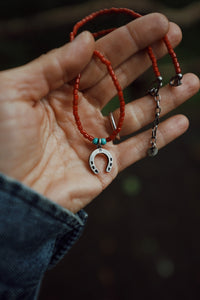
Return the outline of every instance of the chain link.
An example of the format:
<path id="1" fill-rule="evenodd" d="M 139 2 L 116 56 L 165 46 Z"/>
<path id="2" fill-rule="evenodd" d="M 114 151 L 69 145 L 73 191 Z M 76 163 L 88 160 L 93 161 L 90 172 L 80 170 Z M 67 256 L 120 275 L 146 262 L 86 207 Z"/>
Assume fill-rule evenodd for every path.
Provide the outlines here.
<path id="1" fill-rule="evenodd" d="M 160 122 L 160 118 L 161 108 L 160 104 L 161 98 L 160 94 L 158 92 L 154 95 L 152 95 L 156 103 L 155 114 L 155 118 L 152 125 L 152 134 L 150 142 L 151 146 L 148 151 L 148 155 L 152 157 L 156 155 L 158 153 L 158 149 L 156 144 L 157 140 L 157 132 L 158 126 Z"/>

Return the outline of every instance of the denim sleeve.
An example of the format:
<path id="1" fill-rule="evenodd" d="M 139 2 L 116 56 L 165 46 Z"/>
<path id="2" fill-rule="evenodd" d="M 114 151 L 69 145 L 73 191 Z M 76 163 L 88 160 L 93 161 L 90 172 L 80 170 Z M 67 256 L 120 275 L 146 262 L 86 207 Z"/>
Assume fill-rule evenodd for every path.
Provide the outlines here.
<path id="1" fill-rule="evenodd" d="M 46 270 L 53 267 L 67 252 L 81 235 L 88 215 L 82 209 L 79 213 L 74 214 L 63 208 L 18 182 L 0 174 L 0 299 L 11 300 L 21 299 L 25 300 L 37 299 L 40 284 Z"/>

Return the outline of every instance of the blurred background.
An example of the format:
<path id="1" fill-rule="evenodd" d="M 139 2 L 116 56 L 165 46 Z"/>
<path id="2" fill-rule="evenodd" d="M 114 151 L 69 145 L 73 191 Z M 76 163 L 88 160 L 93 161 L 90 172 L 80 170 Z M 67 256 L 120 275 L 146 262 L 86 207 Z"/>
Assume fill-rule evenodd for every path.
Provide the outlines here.
<path id="1" fill-rule="evenodd" d="M 200 176 L 199 172 L 200 162 L 200 130 L 199 111 L 200 107 L 199 94 L 172 113 L 185 113 L 190 120 L 190 128 L 186 134 L 160 151 L 158 156 L 152 159 L 147 158 L 135 164 L 120 174 L 110 187 L 106 190 L 90 205 L 85 209 L 89 214 L 88 222 L 84 233 L 80 240 L 62 261 L 52 271 L 48 272 L 41 287 L 40 300 L 83 299 L 107 300 L 152 299 L 172 300 L 187 299 L 195 300 L 200 298 Z M 200 2 L 188 0 L 120 0 L 116 1 L 94 0 L 90 1 L 76 0 L 1 0 L 0 5 L 0 66 L 1 70 L 21 65 L 29 61 L 53 48 L 59 47 L 68 41 L 69 34 L 74 24 L 82 18 L 92 12 L 107 7 L 127 7 L 133 9 L 142 14 L 158 11 L 164 14 L 171 20 L 179 24 L 183 31 L 183 42 L 177 47 L 176 52 L 184 73 L 193 72 L 200 76 Z M 125 91 L 127 102 L 143 95 L 153 77 L 152 70 L 149 70 Z M 169 56 L 160 60 L 159 65 L 162 72 L 168 80 L 174 72 Z M 107 19 L 106 24 L 113 26 L 118 26 L 130 20 L 120 17 Z M 94 32 L 98 28 L 105 28 L 105 23 L 92 24 Z M 112 101 L 109 107 L 104 110 L 104 114 L 113 109 L 116 101 Z"/>

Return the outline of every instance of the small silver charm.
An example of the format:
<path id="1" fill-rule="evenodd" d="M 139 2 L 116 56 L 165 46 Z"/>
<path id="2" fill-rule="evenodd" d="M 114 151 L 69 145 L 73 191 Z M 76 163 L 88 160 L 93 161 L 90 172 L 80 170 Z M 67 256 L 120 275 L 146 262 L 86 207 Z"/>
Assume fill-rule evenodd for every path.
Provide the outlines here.
<path id="1" fill-rule="evenodd" d="M 98 174 L 99 172 L 99 171 L 96 166 L 94 161 L 96 156 L 99 154 L 103 154 L 107 157 L 108 161 L 107 168 L 106 167 L 106 172 L 110 172 L 112 169 L 113 164 L 113 160 L 112 156 L 109 151 L 106 150 L 100 147 L 98 148 L 92 152 L 89 158 L 89 163 L 91 170 L 95 173 L 93 174 Z"/>
<path id="2" fill-rule="evenodd" d="M 149 157 L 153 157 L 157 155 L 158 151 L 158 148 L 155 146 L 154 146 L 148 149 L 148 155 Z"/>
<path id="3" fill-rule="evenodd" d="M 117 126 L 112 112 L 109 113 L 109 118 L 111 125 L 111 126 L 114 132 L 117 128 Z M 119 132 L 116 136 L 116 139 L 119 140 L 120 140 L 120 137 Z"/>

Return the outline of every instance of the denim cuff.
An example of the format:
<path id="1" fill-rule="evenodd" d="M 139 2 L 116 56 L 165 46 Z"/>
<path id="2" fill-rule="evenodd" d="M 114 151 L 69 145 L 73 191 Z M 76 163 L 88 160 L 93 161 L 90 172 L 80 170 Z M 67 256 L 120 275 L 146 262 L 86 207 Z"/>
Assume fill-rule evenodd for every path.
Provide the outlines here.
<path id="1" fill-rule="evenodd" d="M 37 285 L 46 270 L 53 267 L 67 252 L 78 239 L 83 231 L 87 218 L 87 214 L 82 210 L 75 214 L 63 208 L 17 181 L 0 173 L 0 245 L 0 255 L 1 259 L 0 264 L 0 273 L 5 275 L 0 279 L 4 281 L 4 285 L 10 286 L 17 285 L 20 289 L 26 283 L 29 287 L 33 285 Z"/>

